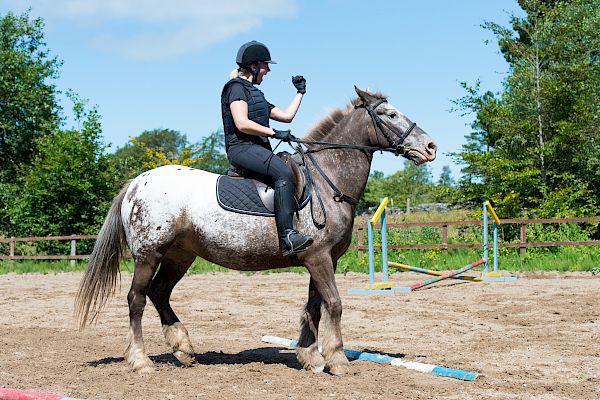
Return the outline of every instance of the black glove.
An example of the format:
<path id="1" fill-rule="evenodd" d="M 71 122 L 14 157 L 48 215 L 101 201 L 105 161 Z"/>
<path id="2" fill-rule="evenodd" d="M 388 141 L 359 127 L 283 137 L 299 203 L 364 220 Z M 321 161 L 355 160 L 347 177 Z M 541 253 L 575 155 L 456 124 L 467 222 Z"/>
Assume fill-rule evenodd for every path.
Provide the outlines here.
<path id="1" fill-rule="evenodd" d="M 302 76 L 293 76 L 292 78 L 292 82 L 295 87 L 296 88 L 298 93 L 305 94 L 306 92 L 306 79 Z"/>
<path id="2" fill-rule="evenodd" d="M 292 139 L 296 138 L 291 134 L 290 130 L 277 130 L 273 129 L 275 133 L 272 137 L 276 139 L 280 139 L 281 140 L 289 143 Z"/>

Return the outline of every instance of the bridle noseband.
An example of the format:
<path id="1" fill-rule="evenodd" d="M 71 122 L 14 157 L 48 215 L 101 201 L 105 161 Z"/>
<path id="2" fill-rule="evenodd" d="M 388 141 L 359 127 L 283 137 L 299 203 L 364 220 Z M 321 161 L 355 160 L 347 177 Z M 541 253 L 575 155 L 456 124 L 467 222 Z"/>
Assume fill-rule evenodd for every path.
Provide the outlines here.
<path id="1" fill-rule="evenodd" d="M 356 105 L 355 108 L 365 108 L 373 123 L 378 146 L 381 149 L 386 149 L 380 144 L 378 129 L 388 142 L 393 150 L 392 152 L 396 155 L 402 155 L 405 153 L 404 142 L 408 136 L 416 126 L 416 123 L 412 123 L 407 130 L 403 132 L 395 126 L 391 125 L 380 117 L 375 111 L 382 103 L 387 103 L 387 99 L 380 99 L 371 106 L 364 103 L 359 105 Z M 384 128 L 386 128 L 396 136 L 398 140 L 394 140 L 394 138 L 390 137 Z"/>

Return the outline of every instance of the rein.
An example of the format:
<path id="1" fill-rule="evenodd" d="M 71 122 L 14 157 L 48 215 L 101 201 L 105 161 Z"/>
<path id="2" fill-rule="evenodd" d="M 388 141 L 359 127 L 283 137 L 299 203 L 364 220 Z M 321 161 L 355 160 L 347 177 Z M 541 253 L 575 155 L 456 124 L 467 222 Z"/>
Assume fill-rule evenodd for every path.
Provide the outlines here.
<path id="1" fill-rule="evenodd" d="M 368 146 L 345 144 L 317 141 L 309 141 L 293 138 L 289 141 L 300 144 L 295 147 L 302 159 L 303 164 L 306 165 L 305 156 L 308 157 L 315 168 L 334 192 L 333 200 L 339 203 L 345 202 L 351 205 L 357 205 L 358 199 L 343 193 L 331 180 L 323 170 L 312 155 L 312 153 L 328 149 L 351 149 L 365 151 L 374 151 L 389 152 L 397 156 L 405 154 L 404 142 L 415 127 L 417 123 L 412 123 L 407 130 L 403 132 L 396 127 L 391 125 L 379 117 L 375 111 L 380 105 L 388 101 L 385 99 L 380 99 L 371 106 L 364 104 L 354 107 L 357 108 L 364 108 L 369 115 L 373 123 L 378 144 L 378 146 Z M 324 222 L 320 222 L 316 221 L 314 213 L 312 197 L 310 201 L 311 205 L 311 215 L 314 223 L 320 230 L 325 226 L 327 218 L 325 208 L 320 193 L 308 168 L 306 168 L 307 178 L 316 194 L 323 216 Z M 391 146 L 385 147 L 380 144 L 379 135 L 379 130 Z M 315 150 L 310 149 L 304 150 L 301 145 L 315 145 L 324 146 L 323 148 Z M 388 135 L 385 128 L 394 134 L 398 138 L 396 140 Z"/>

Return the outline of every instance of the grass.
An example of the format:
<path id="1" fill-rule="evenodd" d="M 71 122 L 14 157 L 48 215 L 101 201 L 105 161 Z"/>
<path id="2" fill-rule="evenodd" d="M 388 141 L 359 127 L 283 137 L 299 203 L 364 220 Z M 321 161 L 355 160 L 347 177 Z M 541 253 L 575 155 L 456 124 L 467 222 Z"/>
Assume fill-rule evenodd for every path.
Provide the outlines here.
<path id="1" fill-rule="evenodd" d="M 529 271 L 588 271 L 600 276 L 600 246 L 581 246 L 577 247 L 529 248 L 523 258 L 519 254 L 519 249 L 511 248 L 500 248 L 499 269 L 512 272 Z M 428 269 L 439 270 L 448 270 L 457 269 L 483 257 L 481 249 L 460 249 L 446 250 L 389 250 L 388 260 Z M 73 265 L 68 261 L 4 261 L 0 260 L 0 274 L 11 273 L 53 273 L 85 270 L 87 261 L 78 261 Z M 579 224 L 556 224 L 552 226 L 530 225 L 527 233 L 529 241 L 564 241 L 587 240 L 587 234 Z M 406 229 L 388 229 L 388 244 L 441 243 L 441 227 L 419 227 Z M 455 210 L 444 213 L 389 214 L 387 223 L 480 220 L 476 212 L 467 210 Z M 453 225 L 448 228 L 448 243 L 482 243 L 481 227 Z M 359 272 L 368 273 L 368 254 L 366 250 L 360 258 L 356 250 L 350 250 L 338 262 L 338 272 Z M 197 258 L 188 273 L 192 274 L 231 271 L 225 268 Z M 510 241 L 518 232 L 518 226 L 502 225 L 500 229 L 500 242 Z M 17 249 L 18 254 L 40 254 L 42 250 L 29 243 L 20 243 Z M 260 273 L 287 272 L 303 273 L 307 271 L 303 266 L 282 269 L 268 270 Z M 121 264 L 121 271 L 133 272 L 133 261 L 129 259 Z M 375 258 L 376 270 L 381 270 L 381 253 L 376 251 Z M 7 244 L 0 244 L 0 254 L 8 254 Z M 382 243 L 378 229 L 375 233 L 375 243 Z M 356 217 L 356 224 L 364 223 L 366 218 Z M 357 244 L 356 234 L 352 243 Z"/>
<path id="2" fill-rule="evenodd" d="M 499 260 L 499 269 L 513 272 L 536 271 L 582 271 L 600 274 L 600 247 L 582 247 L 542 248 L 528 249 L 525 257 L 520 257 L 518 249 L 500 249 Z M 483 257 L 480 249 L 457 249 L 448 251 L 438 250 L 405 250 L 388 252 L 388 260 L 434 270 L 448 270 L 457 269 Z M 2 260 L 0 264 L 0 274 L 13 273 L 21 274 L 34 273 L 52 273 L 82 271 L 88 266 L 86 261 L 78 261 L 73 265 L 68 261 L 48 261 L 30 260 L 8 261 Z M 338 273 L 353 272 L 368 273 L 368 252 L 364 252 L 360 259 L 356 251 L 349 251 L 338 262 Z M 218 272 L 226 272 L 230 270 L 198 258 L 187 273 L 196 274 Z M 294 272 L 299 273 L 307 272 L 304 267 L 291 267 L 291 268 L 268 270 L 260 273 Z M 121 272 L 133 272 L 133 262 L 130 258 L 121 263 Z M 381 270 L 381 252 L 375 252 L 375 263 L 377 272 Z"/>

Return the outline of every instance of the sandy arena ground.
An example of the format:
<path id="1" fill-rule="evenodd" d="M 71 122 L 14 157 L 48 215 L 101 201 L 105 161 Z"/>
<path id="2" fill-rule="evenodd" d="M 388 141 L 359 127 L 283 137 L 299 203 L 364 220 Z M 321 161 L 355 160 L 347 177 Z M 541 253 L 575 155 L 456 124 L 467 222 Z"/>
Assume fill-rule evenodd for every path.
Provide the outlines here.
<path id="1" fill-rule="evenodd" d="M 72 318 L 73 299 L 81 273 L 49 275 L 0 275 L 0 386 L 28 390 L 35 390 L 84 399 L 376 399 L 404 398 L 421 399 L 600 399 L 600 278 L 587 273 L 568 273 L 523 274 L 516 283 L 473 283 L 449 281 L 413 293 L 388 296 L 359 296 L 346 294 L 349 288 L 363 286 L 368 276 L 357 274 L 339 275 L 337 279 L 343 302 L 343 331 L 346 348 L 374 350 L 422 362 L 482 373 L 476 381 L 466 382 L 387 365 L 352 360 L 349 376 L 340 377 L 303 371 L 291 351 L 260 342 L 264 334 L 296 339 L 300 312 L 307 294 L 308 275 L 287 273 L 246 275 L 234 272 L 185 277 L 174 292 L 172 305 L 189 331 L 196 350 L 196 363 L 190 368 L 182 368 L 170 353 L 163 339 L 157 313 L 149 302 L 144 317 L 146 348 L 157 369 L 149 375 L 130 373 L 122 358 L 128 326 L 127 291 L 132 276 L 123 274 L 121 290 L 105 310 L 98 324 L 79 332 Z M 419 274 L 394 274 L 391 280 L 401 286 L 423 279 Z"/>

